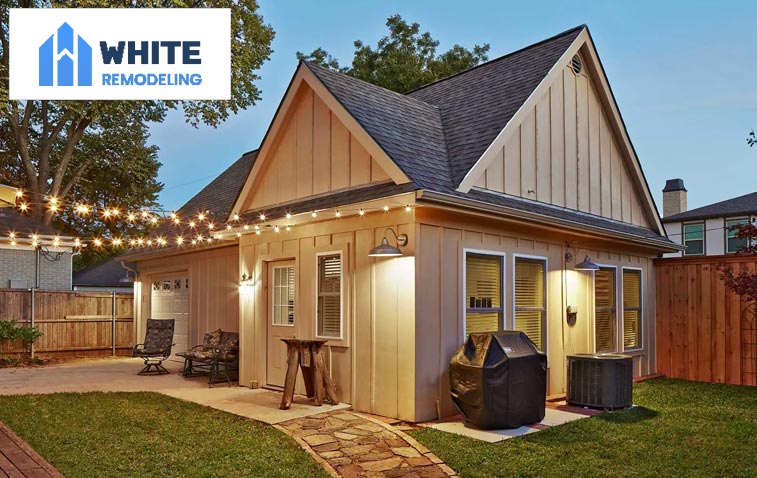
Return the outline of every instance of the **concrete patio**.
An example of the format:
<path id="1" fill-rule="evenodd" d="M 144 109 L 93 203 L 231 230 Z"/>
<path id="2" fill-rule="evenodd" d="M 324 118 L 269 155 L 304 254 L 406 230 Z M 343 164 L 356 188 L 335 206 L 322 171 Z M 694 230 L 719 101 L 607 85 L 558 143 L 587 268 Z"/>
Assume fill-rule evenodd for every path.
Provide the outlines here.
<path id="1" fill-rule="evenodd" d="M 221 384 L 209 389 L 206 377 L 184 378 L 181 373 L 182 364 L 178 362 L 165 362 L 166 368 L 172 373 L 160 376 L 140 376 L 136 374 L 142 367 L 141 359 L 125 358 L 111 358 L 76 362 L 33 368 L 12 368 L 0 369 L 0 395 L 43 394 L 66 392 L 157 392 L 179 399 L 192 402 L 269 424 L 274 424 L 325 412 L 350 408 L 349 404 L 314 406 L 304 396 L 296 396 L 290 410 L 279 410 L 279 404 L 282 393 L 264 389 L 252 389 Z"/>

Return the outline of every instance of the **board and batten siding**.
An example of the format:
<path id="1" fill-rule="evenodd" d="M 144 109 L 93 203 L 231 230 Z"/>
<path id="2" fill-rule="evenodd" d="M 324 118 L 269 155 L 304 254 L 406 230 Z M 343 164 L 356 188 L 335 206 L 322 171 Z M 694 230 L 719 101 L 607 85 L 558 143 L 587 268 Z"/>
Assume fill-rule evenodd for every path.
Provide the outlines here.
<path id="1" fill-rule="evenodd" d="M 137 322 L 137 341 L 141 342 L 144 338 L 146 319 L 151 316 L 151 286 L 153 278 L 168 275 L 180 276 L 186 274 L 189 279 L 189 347 L 202 343 L 203 335 L 219 328 L 235 332 L 239 330 L 239 248 L 235 245 L 200 251 L 187 248 L 187 253 L 137 261 L 138 277 L 138 285 L 135 289 L 135 297 L 138 301 L 136 308 L 140 316 Z"/>
<path id="2" fill-rule="evenodd" d="M 343 314 L 344 340 L 329 340 L 330 368 L 340 401 L 351 403 L 355 410 L 414 421 L 415 344 L 414 313 L 415 306 L 413 214 L 399 210 L 301 225 L 284 234 L 243 235 L 240 245 L 241 270 L 253 276 L 254 289 L 241 295 L 241 369 L 240 384 L 249 386 L 254 379 L 264 385 L 266 372 L 267 310 L 266 278 L 268 261 L 293 259 L 295 263 L 295 293 L 296 327 L 292 332 L 299 338 L 315 338 L 317 253 L 341 251 L 343 260 Z M 369 250 L 379 244 L 387 227 L 408 235 L 408 245 L 402 248 L 404 257 L 385 259 L 368 257 Z"/>
<path id="3" fill-rule="evenodd" d="M 425 207 L 416 209 L 416 259 L 415 270 L 417 297 L 415 314 L 416 326 L 416 420 L 436 419 L 436 402 L 443 417 L 457 412 L 449 396 L 449 360 L 464 340 L 463 263 L 463 249 L 504 253 L 504 323 L 513 324 L 513 301 L 514 255 L 541 256 L 547 260 L 547 319 L 548 395 L 565 393 L 566 371 L 565 355 L 594 351 L 593 295 L 593 277 L 592 273 L 573 271 L 572 264 L 564 266 L 565 240 L 577 240 L 570 235 L 558 232 L 542 233 L 514 224 L 476 219 L 464 215 L 438 211 Z M 634 374 L 638 376 L 653 373 L 655 369 L 655 294 L 652 255 L 619 248 L 618 244 L 594 241 L 591 249 L 586 251 L 597 264 L 617 266 L 616 293 L 619 300 L 622 296 L 621 267 L 642 268 L 643 349 L 629 354 L 634 355 Z M 578 318 L 574 325 L 566 324 L 565 309 L 568 304 L 578 307 Z M 621 304 L 618 304 L 618 320 L 622 317 Z"/>
<path id="4" fill-rule="evenodd" d="M 302 85 L 294 104 L 277 136 L 275 145 L 252 189 L 252 195 L 242 210 L 254 210 L 273 205 L 357 186 L 389 180 L 389 177 L 331 110 L 307 85 Z"/>
<path id="5" fill-rule="evenodd" d="M 649 227 L 649 222 L 641 207 L 641 199 L 612 130 L 592 80 L 585 72 L 577 75 L 567 66 L 529 112 L 514 134 L 498 152 L 496 157 L 476 182 L 477 187 L 526 198 L 642 226 Z"/>

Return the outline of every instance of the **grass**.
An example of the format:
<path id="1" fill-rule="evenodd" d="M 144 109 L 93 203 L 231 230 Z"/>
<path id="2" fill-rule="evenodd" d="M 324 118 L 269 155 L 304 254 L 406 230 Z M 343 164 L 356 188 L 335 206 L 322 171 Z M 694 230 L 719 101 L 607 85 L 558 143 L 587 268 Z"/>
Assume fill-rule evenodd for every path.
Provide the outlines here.
<path id="1" fill-rule="evenodd" d="M 491 444 L 431 429 L 421 429 L 411 434 L 435 453 L 464 478 L 491 477 L 686 477 L 757 477 L 757 388 L 697 383 L 678 380 L 658 379 L 637 384 L 634 389 L 634 402 L 637 408 L 580 420 L 522 437 Z"/>
<path id="2" fill-rule="evenodd" d="M 148 477 L 152 478 L 273 477 L 299 476 L 317 478 L 329 476 L 293 440 L 272 427 L 236 416 L 154 393 L 96 393 L 78 394 L 67 393 L 48 395 L 0 396 L 0 419 L 68 478 L 83 478 Z"/>

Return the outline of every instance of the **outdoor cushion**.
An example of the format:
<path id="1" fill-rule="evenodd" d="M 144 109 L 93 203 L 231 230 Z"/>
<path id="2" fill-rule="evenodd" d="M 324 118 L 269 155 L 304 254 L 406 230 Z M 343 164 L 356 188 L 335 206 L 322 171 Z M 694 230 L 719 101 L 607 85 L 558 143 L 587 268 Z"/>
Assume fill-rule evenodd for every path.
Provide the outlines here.
<path id="1" fill-rule="evenodd" d="M 220 328 L 212 332 L 208 333 L 207 332 L 204 336 L 203 346 L 210 347 L 217 346 L 221 344 L 222 331 Z"/>

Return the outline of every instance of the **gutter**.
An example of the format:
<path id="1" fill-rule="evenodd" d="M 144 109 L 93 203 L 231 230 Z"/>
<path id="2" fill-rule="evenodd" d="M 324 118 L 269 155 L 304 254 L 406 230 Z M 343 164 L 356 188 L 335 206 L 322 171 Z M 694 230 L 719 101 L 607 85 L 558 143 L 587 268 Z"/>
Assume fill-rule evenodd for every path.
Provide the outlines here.
<path id="1" fill-rule="evenodd" d="M 683 245 L 652 239 L 644 238 L 631 234 L 563 219 L 559 219 L 541 214 L 488 203 L 476 200 L 457 197 L 453 195 L 425 190 L 420 190 L 416 198 L 420 201 L 435 204 L 457 207 L 468 210 L 472 209 L 480 212 L 512 217 L 523 220 L 536 221 L 549 225 L 564 227 L 580 232 L 590 232 L 643 244 L 668 252 L 676 252 L 686 249 Z"/>

